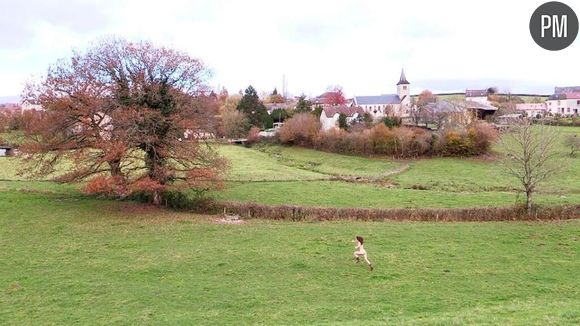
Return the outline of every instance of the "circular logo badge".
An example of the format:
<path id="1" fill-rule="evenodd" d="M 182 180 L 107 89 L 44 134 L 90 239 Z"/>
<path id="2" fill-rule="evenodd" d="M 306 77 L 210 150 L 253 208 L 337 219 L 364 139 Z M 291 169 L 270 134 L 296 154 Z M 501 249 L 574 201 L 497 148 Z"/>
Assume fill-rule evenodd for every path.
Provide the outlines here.
<path id="1" fill-rule="evenodd" d="M 579 26 L 578 19 L 574 11 L 567 5 L 561 2 L 551 1 L 543 4 L 536 9 L 532 15 L 530 20 L 529 27 L 532 38 L 542 48 L 553 51 L 561 50 L 569 46 L 575 39 L 578 33 Z"/>

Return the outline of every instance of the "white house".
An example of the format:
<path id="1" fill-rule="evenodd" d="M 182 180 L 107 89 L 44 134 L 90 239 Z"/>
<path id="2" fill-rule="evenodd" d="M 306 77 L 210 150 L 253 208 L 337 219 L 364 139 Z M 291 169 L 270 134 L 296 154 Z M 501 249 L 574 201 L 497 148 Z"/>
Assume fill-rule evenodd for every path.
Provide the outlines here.
<path id="1" fill-rule="evenodd" d="M 546 102 L 548 112 L 552 114 L 558 114 L 564 116 L 574 116 L 580 114 L 580 86 L 575 86 L 571 87 L 555 87 L 555 92 L 549 98 Z"/>
<path id="2" fill-rule="evenodd" d="M 471 101 L 483 104 L 489 104 L 488 97 L 488 90 L 486 89 L 472 90 L 466 89 L 465 96 L 465 100 L 467 101 Z"/>
<path id="3" fill-rule="evenodd" d="M 547 104 L 545 103 L 523 103 L 521 104 L 516 104 L 516 111 L 520 112 L 526 116 L 532 118 L 536 118 L 545 116 L 547 112 Z"/>
<path id="4" fill-rule="evenodd" d="M 410 84 L 407 80 L 403 70 L 402 70 L 399 82 L 396 84 L 397 88 L 397 94 L 386 94 L 375 96 L 354 96 L 352 106 L 355 107 L 359 107 L 363 109 L 364 113 L 369 113 L 374 120 L 379 120 L 388 115 L 394 115 L 402 118 L 406 118 L 410 116 L 411 103 L 410 90 Z"/>
<path id="5" fill-rule="evenodd" d="M 21 108 L 22 112 L 27 111 L 33 110 L 36 111 L 42 111 L 44 110 L 40 104 L 33 103 L 29 101 L 26 100 L 21 103 Z"/>
<path id="6" fill-rule="evenodd" d="M 336 106 L 332 107 L 324 107 L 320 117 L 321 126 L 322 130 L 328 130 L 339 127 L 338 123 L 339 117 L 341 113 L 346 115 L 346 120 L 349 125 L 353 123 L 357 118 L 361 117 L 364 113 L 363 109 L 359 107 Z"/>

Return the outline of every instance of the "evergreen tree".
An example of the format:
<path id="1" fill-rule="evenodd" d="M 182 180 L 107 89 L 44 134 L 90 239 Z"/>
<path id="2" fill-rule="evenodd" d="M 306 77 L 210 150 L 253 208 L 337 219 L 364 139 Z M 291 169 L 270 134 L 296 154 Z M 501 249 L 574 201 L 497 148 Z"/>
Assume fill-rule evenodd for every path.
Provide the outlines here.
<path id="1" fill-rule="evenodd" d="M 296 106 L 296 111 L 297 113 L 306 112 L 310 112 L 311 110 L 311 105 L 310 101 L 306 100 L 306 96 L 305 95 L 301 95 L 298 100 L 298 102 Z"/>
<path id="2" fill-rule="evenodd" d="M 340 129 L 347 130 L 348 128 L 347 118 L 346 114 L 342 113 L 341 112 L 338 119 L 339 127 Z"/>
<path id="3" fill-rule="evenodd" d="M 322 106 L 319 105 L 318 104 L 312 112 L 317 118 L 320 118 L 321 115 L 323 110 Z"/>
<path id="4" fill-rule="evenodd" d="M 266 108 L 259 98 L 257 92 L 251 85 L 245 90 L 244 95 L 237 106 L 237 110 L 245 114 L 249 121 L 251 125 L 261 128 L 266 129 L 270 128 L 274 125 L 272 119 L 268 113 Z"/>

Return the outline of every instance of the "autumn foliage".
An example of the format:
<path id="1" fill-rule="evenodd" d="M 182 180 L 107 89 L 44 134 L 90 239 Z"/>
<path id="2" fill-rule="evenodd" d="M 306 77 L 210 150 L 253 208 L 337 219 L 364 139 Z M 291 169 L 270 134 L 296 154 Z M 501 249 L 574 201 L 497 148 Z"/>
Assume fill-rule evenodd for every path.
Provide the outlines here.
<path id="1" fill-rule="evenodd" d="M 307 146 L 310 145 L 314 145 L 314 142 L 320 130 L 320 123 L 315 115 L 308 113 L 300 113 L 287 120 L 280 130 L 279 133 L 280 140 L 284 143 Z"/>
<path id="2" fill-rule="evenodd" d="M 434 155 L 451 156 L 471 156 L 486 153 L 497 136 L 497 133 L 493 127 L 485 123 L 474 124 L 463 130 L 448 130 L 436 133 L 420 128 L 397 127 L 389 128 L 382 124 L 378 124 L 369 129 L 358 130 L 349 132 L 341 129 L 333 129 L 316 133 L 307 133 L 302 131 L 306 123 L 286 124 L 281 131 L 280 140 L 287 144 L 297 144 L 335 153 L 365 155 L 385 155 L 400 158 L 409 158 Z M 299 137 L 294 135 L 300 135 L 300 141 L 296 142 Z"/>
<path id="3" fill-rule="evenodd" d="M 39 104 L 46 110 L 25 127 L 27 140 L 21 149 L 26 155 L 28 163 L 25 172 L 44 175 L 55 171 L 58 164 L 66 164 L 68 172 L 59 178 L 64 182 L 90 180 L 84 191 L 93 193 L 125 195 L 140 191 L 150 193 L 153 203 L 160 203 L 163 191 L 175 188 L 201 187 L 208 190 L 212 184 L 218 185 L 219 175 L 227 164 L 198 136 L 214 133 L 215 117 L 218 108 L 217 97 L 207 95 L 205 83 L 208 73 L 202 62 L 185 53 L 162 47 L 156 47 L 147 42 L 132 42 L 111 38 L 99 43 L 84 52 L 74 52 L 72 56 L 51 66 L 44 80 L 27 85 L 24 96 L 29 100 Z"/>
<path id="4" fill-rule="evenodd" d="M 346 103 L 346 99 L 343 92 L 342 87 L 338 86 L 331 86 L 325 94 L 323 100 L 325 105 L 334 106 L 345 105 Z"/>

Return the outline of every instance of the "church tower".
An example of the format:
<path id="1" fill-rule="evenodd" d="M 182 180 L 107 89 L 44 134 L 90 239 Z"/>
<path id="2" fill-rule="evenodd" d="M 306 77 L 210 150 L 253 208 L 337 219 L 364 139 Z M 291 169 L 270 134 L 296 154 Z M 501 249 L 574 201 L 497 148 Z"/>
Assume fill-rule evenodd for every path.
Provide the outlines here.
<path id="1" fill-rule="evenodd" d="M 397 85 L 397 94 L 401 100 L 401 104 L 406 104 L 410 103 L 410 84 L 407 80 L 403 69 L 402 69 L 399 82 L 395 85 Z"/>

